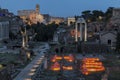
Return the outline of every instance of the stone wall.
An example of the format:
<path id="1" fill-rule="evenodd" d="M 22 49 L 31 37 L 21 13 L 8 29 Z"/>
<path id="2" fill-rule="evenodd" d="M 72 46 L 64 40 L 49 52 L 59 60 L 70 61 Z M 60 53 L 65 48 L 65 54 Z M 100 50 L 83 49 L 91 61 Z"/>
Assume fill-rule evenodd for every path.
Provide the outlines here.
<path id="1" fill-rule="evenodd" d="M 90 43 L 83 43 L 82 42 L 81 47 L 82 52 L 87 53 L 104 53 L 108 52 L 108 47 L 106 45 L 102 44 L 96 44 L 92 43 L 94 44 Z"/>

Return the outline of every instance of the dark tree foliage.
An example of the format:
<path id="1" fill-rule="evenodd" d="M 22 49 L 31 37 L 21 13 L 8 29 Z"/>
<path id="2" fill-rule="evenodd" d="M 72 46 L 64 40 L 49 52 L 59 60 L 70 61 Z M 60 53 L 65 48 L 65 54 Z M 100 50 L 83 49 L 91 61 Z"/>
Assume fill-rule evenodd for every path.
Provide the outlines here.
<path id="1" fill-rule="evenodd" d="M 56 30 L 58 26 L 58 25 L 54 23 L 46 25 L 45 25 L 41 23 L 39 23 L 31 25 L 31 28 L 35 31 L 33 32 L 38 34 L 36 35 L 34 40 L 39 41 L 46 41 L 54 39 L 53 38 L 54 33 Z"/>
<path id="2" fill-rule="evenodd" d="M 103 14 L 105 13 L 99 10 L 94 10 L 92 11 L 88 10 L 87 10 L 82 12 L 82 17 L 87 21 L 98 21 L 99 20 L 99 16 L 104 17 L 105 14 Z"/>
<path id="3" fill-rule="evenodd" d="M 106 12 L 104 12 L 100 10 L 96 10 L 90 11 L 91 10 L 86 10 L 82 12 L 82 16 L 87 22 L 90 21 L 90 22 L 95 21 L 99 21 L 100 20 L 99 17 L 100 15 L 103 19 L 101 20 L 105 21 L 103 20 L 108 21 L 112 16 L 113 7 L 109 7 Z"/>
<path id="4" fill-rule="evenodd" d="M 92 13 L 95 20 L 95 21 L 99 20 L 99 16 L 104 17 L 104 12 L 97 10 L 93 10 Z"/>
<path id="5" fill-rule="evenodd" d="M 105 13 L 106 18 L 105 16 L 106 21 L 108 21 L 112 16 L 112 12 L 114 7 L 109 7 Z"/>
<path id="6" fill-rule="evenodd" d="M 93 20 L 93 16 L 90 10 L 87 10 L 82 12 L 82 16 L 86 21 L 90 20 L 91 22 Z"/>

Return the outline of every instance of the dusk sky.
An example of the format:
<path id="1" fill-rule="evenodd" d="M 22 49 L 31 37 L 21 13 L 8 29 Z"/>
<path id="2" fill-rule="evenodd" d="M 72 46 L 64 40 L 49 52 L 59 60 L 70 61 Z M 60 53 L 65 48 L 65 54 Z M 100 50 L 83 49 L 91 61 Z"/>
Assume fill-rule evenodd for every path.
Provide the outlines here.
<path id="1" fill-rule="evenodd" d="M 14 13 L 17 14 L 17 10 L 24 10 L 31 9 L 35 9 L 35 5 L 38 4 L 40 5 L 40 12 L 43 14 L 49 14 L 53 16 L 67 17 L 68 16 L 80 15 L 82 11 L 87 10 L 98 10 L 107 11 L 105 10 L 109 7 L 120 7 L 120 0 L 0 0 L 0 4 L 1 8 L 7 8 L 9 11 Z"/>

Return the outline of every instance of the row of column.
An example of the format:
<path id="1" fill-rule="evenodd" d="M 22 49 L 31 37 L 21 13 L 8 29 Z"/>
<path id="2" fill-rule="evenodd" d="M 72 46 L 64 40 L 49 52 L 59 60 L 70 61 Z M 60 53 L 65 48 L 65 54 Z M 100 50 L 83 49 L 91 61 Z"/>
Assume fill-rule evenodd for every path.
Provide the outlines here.
<path id="1" fill-rule="evenodd" d="M 82 40 L 84 39 L 85 43 L 87 40 L 87 23 L 84 21 L 76 21 L 75 26 L 75 32 L 76 30 L 75 34 L 76 32 L 75 37 L 75 41 L 78 42 L 78 31 L 80 31 L 80 41 L 84 41 Z M 84 31 L 83 29 L 84 27 Z M 84 24 L 84 25 L 83 26 L 83 24 Z M 81 30 L 78 30 L 79 29 Z M 84 33 L 84 34 L 83 35 L 83 33 Z M 83 38 L 83 37 L 84 37 L 84 38 Z"/>

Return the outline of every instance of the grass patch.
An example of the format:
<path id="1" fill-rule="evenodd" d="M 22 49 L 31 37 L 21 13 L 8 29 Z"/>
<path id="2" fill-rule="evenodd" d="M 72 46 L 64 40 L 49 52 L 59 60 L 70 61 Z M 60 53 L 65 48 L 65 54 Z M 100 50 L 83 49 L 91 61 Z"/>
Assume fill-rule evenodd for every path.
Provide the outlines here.
<path id="1" fill-rule="evenodd" d="M 7 64 L 14 61 L 18 60 L 19 55 L 18 54 L 8 53 L 0 53 L 0 61 L 1 59 L 0 64 Z"/>
<path id="2" fill-rule="evenodd" d="M 112 71 L 112 74 L 111 72 L 108 78 L 108 80 L 120 80 L 120 71 Z"/>

